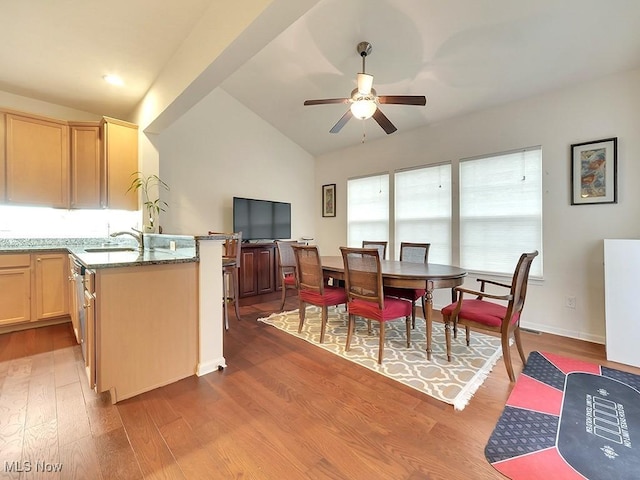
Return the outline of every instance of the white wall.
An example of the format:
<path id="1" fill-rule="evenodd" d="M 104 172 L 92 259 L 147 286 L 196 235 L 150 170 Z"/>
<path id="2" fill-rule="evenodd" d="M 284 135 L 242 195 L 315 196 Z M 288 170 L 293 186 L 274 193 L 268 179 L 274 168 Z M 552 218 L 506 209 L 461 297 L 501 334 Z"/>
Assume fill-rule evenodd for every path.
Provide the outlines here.
<path id="1" fill-rule="evenodd" d="M 314 162 L 313 157 L 222 90 L 216 89 L 158 136 L 156 143 L 160 157 L 160 176 L 171 188 L 170 192 L 160 195 L 171 206 L 160 218 L 164 233 L 193 234 L 205 234 L 209 231 L 232 231 L 232 197 L 237 196 L 292 203 L 292 238 L 313 237 L 315 219 L 311 212 L 319 211 L 313 190 L 314 178 Z"/>
<path id="2" fill-rule="evenodd" d="M 640 238 L 640 190 L 637 185 L 640 174 L 640 163 L 637 158 L 640 151 L 640 69 L 501 106 L 405 133 L 400 132 L 383 139 L 316 158 L 315 198 L 320 199 L 322 184 L 337 183 L 337 217 L 317 219 L 317 242 L 324 254 L 338 254 L 339 245 L 346 245 L 346 180 L 351 177 L 415 166 L 451 161 L 455 179 L 459 159 L 541 144 L 543 152 L 543 222 L 544 281 L 530 285 L 522 325 L 530 328 L 600 342 L 604 342 L 603 238 Z M 618 136 L 618 204 L 570 206 L 570 144 Z M 565 296 L 576 296 L 576 310 L 565 307 Z M 443 305 L 450 295 L 438 291 L 434 303 Z M 468 286 L 477 285 L 474 279 Z"/>
<path id="3" fill-rule="evenodd" d="M 48 117 L 61 120 L 72 121 L 99 121 L 102 117 L 99 115 L 77 110 L 59 105 L 9 93 L 4 91 L 0 91 L 0 107 Z"/>

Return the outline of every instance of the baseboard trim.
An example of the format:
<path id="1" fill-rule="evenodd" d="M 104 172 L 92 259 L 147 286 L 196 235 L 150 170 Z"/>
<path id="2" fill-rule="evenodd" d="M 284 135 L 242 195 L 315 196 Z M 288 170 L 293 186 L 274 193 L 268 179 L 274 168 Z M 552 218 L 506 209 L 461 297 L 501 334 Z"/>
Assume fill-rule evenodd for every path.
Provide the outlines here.
<path id="1" fill-rule="evenodd" d="M 221 370 L 227 366 L 224 357 L 220 357 L 220 358 L 209 361 L 203 364 L 198 364 L 196 372 L 196 376 L 202 376 L 215 371 Z"/>

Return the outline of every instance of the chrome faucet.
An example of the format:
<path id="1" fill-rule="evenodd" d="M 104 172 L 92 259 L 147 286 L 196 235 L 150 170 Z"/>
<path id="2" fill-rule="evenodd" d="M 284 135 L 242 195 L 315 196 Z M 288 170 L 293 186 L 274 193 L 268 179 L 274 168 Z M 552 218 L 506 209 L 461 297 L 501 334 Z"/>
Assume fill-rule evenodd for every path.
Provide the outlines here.
<path id="1" fill-rule="evenodd" d="M 142 232 L 135 229 L 131 229 L 135 232 L 126 231 L 122 231 L 116 232 L 110 234 L 111 237 L 116 237 L 124 235 L 128 235 L 134 238 L 138 243 L 138 247 L 139 251 L 144 251 L 144 237 Z"/>

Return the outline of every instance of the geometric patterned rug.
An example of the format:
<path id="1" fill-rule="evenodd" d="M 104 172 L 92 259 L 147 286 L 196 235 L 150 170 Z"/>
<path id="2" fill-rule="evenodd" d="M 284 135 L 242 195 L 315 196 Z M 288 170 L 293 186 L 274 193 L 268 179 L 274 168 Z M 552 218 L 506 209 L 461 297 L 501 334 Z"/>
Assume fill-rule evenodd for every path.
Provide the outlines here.
<path id="1" fill-rule="evenodd" d="M 471 345 L 467 348 L 463 333 L 456 339 L 452 339 L 452 361 L 448 362 L 446 356 L 444 326 L 440 321 L 433 322 L 432 343 L 432 361 L 426 361 L 426 349 L 425 322 L 422 318 L 416 318 L 416 327 L 411 332 L 411 348 L 406 348 L 406 329 L 404 320 L 386 322 L 384 358 L 381 366 L 377 362 L 379 341 L 378 332 L 378 322 L 373 322 L 372 335 L 367 334 L 366 320 L 357 319 L 355 332 L 349 352 L 345 352 L 347 317 L 344 306 L 330 307 L 324 343 L 319 344 L 321 317 L 321 308 L 313 306 L 307 306 L 304 326 L 301 334 L 297 332 L 299 322 L 298 311 L 275 313 L 258 321 L 263 322 L 387 377 L 400 382 L 439 400 L 452 405 L 458 410 L 462 410 L 482 383 L 502 354 L 500 338 L 476 332 L 471 333 Z"/>
<path id="2" fill-rule="evenodd" d="M 532 352 L 524 369 L 510 395 L 504 410 L 485 448 L 485 456 L 496 470 L 513 480 L 554 479 L 640 479 L 640 376 L 626 372 L 550 353 Z"/>

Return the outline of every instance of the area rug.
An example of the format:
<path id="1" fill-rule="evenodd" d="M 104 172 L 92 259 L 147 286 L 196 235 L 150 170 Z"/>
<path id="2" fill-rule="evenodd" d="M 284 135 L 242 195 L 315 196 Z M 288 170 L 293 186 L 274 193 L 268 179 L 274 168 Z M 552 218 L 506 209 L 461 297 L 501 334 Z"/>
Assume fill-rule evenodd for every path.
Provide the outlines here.
<path id="1" fill-rule="evenodd" d="M 513 480 L 549 479 L 640 479 L 640 376 L 593 364 L 548 353 L 532 352 L 525 368 L 519 377 L 485 449 L 485 456 L 495 469 Z"/>
<path id="2" fill-rule="evenodd" d="M 406 328 L 403 320 L 390 322 L 386 325 L 384 358 L 381 366 L 377 362 L 379 339 L 376 321 L 371 335 L 367 334 L 366 321 L 358 318 L 350 352 L 345 352 L 347 317 L 343 306 L 330 308 L 324 343 L 319 343 L 321 319 L 320 307 L 308 306 L 306 312 L 305 323 L 301 334 L 297 333 L 299 321 L 298 311 L 277 313 L 258 320 L 383 375 L 409 386 L 430 396 L 452 405 L 458 410 L 462 410 L 479 387 L 502 354 L 500 338 L 473 332 L 471 338 L 471 346 L 467 348 L 463 333 L 458 339 L 452 339 L 452 362 L 447 361 L 445 344 L 444 325 L 439 322 L 433 322 L 432 344 L 433 352 L 431 361 L 426 360 L 425 320 L 416 318 L 416 327 L 411 333 L 411 348 L 406 348 Z"/>

